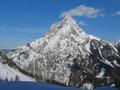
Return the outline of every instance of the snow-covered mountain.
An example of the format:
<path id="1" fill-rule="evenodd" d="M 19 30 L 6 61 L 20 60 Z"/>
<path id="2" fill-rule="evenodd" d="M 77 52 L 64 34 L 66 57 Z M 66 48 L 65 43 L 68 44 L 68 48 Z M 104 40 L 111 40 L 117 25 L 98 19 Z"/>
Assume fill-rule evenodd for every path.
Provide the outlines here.
<path id="1" fill-rule="evenodd" d="M 120 78 L 120 58 L 119 53 L 116 47 L 108 41 L 102 40 L 89 34 L 85 33 L 85 31 L 79 27 L 76 22 L 72 17 L 68 16 L 67 16 L 61 21 L 56 23 L 51 26 L 49 32 L 44 36 L 37 40 L 18 48 L 17 49 L 10 57 L 10 58 L 20 70 L 22 70 L 29 75 L 30 75 L 38 80 L 38 81 L 41 80 L 53 83 L 61 84 L 63 85 L 77 87 L 81 87 L 89 89 L 101 86 L 113 86 L 120 87 L 120 82 L 119 84 Z"/>

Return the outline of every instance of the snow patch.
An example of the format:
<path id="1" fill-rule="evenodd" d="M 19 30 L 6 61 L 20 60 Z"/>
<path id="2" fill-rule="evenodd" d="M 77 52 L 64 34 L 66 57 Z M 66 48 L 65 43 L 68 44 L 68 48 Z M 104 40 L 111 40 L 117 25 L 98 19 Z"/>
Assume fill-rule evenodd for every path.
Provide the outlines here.
<path id="1" fill-rule="evenodd" d="M 120 67 L 120 66 L 117 62 L 116 60 L 113 61 L 114 65 L 115 65 L 119 67 Z"/>
<path id="2" fill-rule="evenodd" d="M 104 75 L 106 70 L 103 68 L 102 68 L 100 73 L 95 77 L 98 78 L 102 78 Z"/>
<path id="3" fill-rule="evenodd" d="M 84 83 L 83 86 L 83 88 L 89 90 L 93 90 L 93 84 L 91 83 Z"/>

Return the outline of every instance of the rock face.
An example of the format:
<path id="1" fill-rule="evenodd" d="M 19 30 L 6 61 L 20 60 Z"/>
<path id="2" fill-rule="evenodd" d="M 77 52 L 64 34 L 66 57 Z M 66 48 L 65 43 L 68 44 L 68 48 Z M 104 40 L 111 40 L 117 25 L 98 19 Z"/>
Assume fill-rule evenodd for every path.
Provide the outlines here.
<path id="1" fill-rule="evenodd" d="M 57 83 L 62 84 L 68 86 L 77 87 L 81 87 L 89 89 L 101 86 L 115 86 L 120 87 L 119 83 L 120 71 L 120 56 L 118 51 L 115 46 L 113 46 L 110 42 L 102 40 L 91 35 L 87 34 L 78 26 L 76 22 L 72 17 L 68 16 L 66 16 L 63 20 L 59 22 L 52 25 L 49 31 L 46 35 L 39 39 L 23 46 L 18 48 L 17 49 L 11 56 L 12 61 L 21 69 L 30 74 L 38 80 L 42 80 L 47 81 L 53 83 Z"/>
<path id="2" fill-rule="evenodd" d="M 114 45 L 117 49 L 119 53 L 120 56 L 120 40 L 118 41 L 112 44 L 114 44 Z"/>

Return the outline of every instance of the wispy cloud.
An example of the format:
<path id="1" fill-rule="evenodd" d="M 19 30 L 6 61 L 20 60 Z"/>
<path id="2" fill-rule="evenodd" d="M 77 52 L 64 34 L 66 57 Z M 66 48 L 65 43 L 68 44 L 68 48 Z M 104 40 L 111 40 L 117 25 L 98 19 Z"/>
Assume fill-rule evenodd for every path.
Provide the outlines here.
<path id="1" fill-rule="evenodd" d="M 14 28 L 8 27 L 0 27 L 0 32 L 7 32 L 5 33 L 9 32 L 13 33 L 11 32 L 24 33 L 33 34 L 37 33 L 41 33 L 42 32 L 40 31 L 45 32 L 48 30 L 44 28 L 16 28 L 12 27 Z"/>
<path id="2" fill-rule="evenodd" d="M 113 14 L 111 15 L 114 16 L 120 16 L 120 11 L 118 11 Z"/>
<path id="3" fill-rule="evenodd" d="M 84 20 L 81 20 L 78 24 L 81 26 L 85 26 L 86 24 Z"/>
<path id="4" fill-rule="evenodd" d="M 91 7 L 83 5 L 81 5 L 77 7 L 66 12 L 64 12 L 59 16 L 63 17 L 67 15 L 76 16 L 82 16 L 92 18 L 97 18 L 95 17 L 102 16 L 103 17 L 104 16 L 103 11 L 103 9 L 98 9 Z"/>

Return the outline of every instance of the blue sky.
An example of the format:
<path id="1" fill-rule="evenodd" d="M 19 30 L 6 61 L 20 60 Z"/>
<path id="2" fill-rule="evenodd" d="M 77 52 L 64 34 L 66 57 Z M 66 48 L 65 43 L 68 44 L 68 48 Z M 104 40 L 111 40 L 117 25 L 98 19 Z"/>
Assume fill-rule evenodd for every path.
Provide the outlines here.
<path id="1" fill-rule="evenodd" d="M 120 38 L 120 0 L 0 0 L 0 48 L 14 48 L 24 44 L 32 41 L 39 38 L 47 32 L 49 28 L 53 23 L 62 19 L 61 15 L 64 13 L 71 14 L 75 18 L 78 23 L 82 22 L 83 25 L 81 26 L 86 32 L 106 40 L 116 40 Z M 82 11 L 82 15 L 78 8 L 77 7 L 81 8 L 80 5 L 85 6 L 82 8 L 88 8 L 88 11 L 84 11 L 85 9 Z M 91 15 L 89 11 L 89 8 L 91 12 L 91 8 L 94 9 L 92 13 Z M 70 13 L 74 11 L 78 14 L 74 15 Z M 90 16 L 94 14 L 97 15 L 94 17 Z"/>

